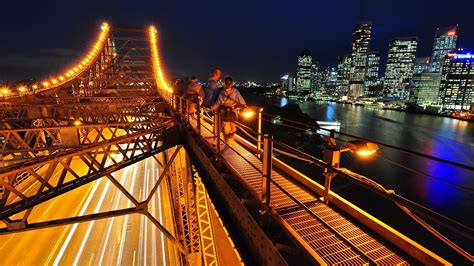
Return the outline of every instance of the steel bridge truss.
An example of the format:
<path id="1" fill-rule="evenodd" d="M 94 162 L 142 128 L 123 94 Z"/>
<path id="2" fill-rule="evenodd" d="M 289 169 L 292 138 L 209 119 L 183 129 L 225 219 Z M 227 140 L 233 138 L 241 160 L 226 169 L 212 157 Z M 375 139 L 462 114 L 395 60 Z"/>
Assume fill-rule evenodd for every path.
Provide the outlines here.
<path id="1" fill-rule="evenodd" d="M 186 247 L 187 251 L 191 258 L 190 262 L 202 261 L 206 265 L 218 265 L 218 258 L 211 216 L 211 203 L 204 185 L 200 177 L 191 162 L 186 153 L 181 159 L 179 165 L 176 161 L 170 164 L 170 169 L 168 177 L 168 183 L 170 186 L 171 197 L 174 208 L 174 215 L 177 227 L 176 228 L 179 238 L 178 239 L 182 246 Z"/>
<path id="2" fill-rule="evenodd" d="M 158 95 L 148 30 L 132 28 L 112 28 L 92 63 L 83 68 L 74 78 L 63 83 L 26 94 L 8 98 L 0 107 L 0 221 L 6 225 L 0 228 L 0 235 L 138 213 L 146 216 L 181 252 L 181 264 L 187 264 L 191 261 L 200 261 L 210 265 L 218 265 L 217 250 L 213 236 L 210 203 L 206 190 L 197 173 L 191 170 L 192 165 L 188 157 L 184 167 L 178 167 L 175 160 L 181 149 L 180 130 L 174 119 L 166 115 L 166 105 Z M 38 222 L 30 218 L 33 208 L 51 199 L 103 177 L 107 178 L 117 188 L 133 203 L 133 207 L 124 209 Z M 116 180 L 112 173 L 149 157 L 154 158 L 163 169 L 145 201 L 139 201 Z M 152 216 L 147 207 L 165 177 L 173 207 L 174 220 L 176 224 L 175 233 L 171 233 Z M 159 161 L 160 152 L 164 159 Z"/>
<path id="3" fill-rule="evenodd" d="M 162 126 L 172 124 L 172 119 L 165 117 L 157 117 L 152 121 L 139 121 L 144 119 L 151 120 L 144 116 L 132 117 L 130 116 L 126 117 L 117 116 L 121 122 L 109 123 L 75 125 L 69 124 L 49 127 L 25 128 L 0 130 L 0 155 L 2 158 L 2 166 L 10 165 L 16 163 L 23 163 L 27 160 L 46 156 L 60 152 L 64 150 L 71 150 L 86 145 L 97 144 L 108 141 L 137 132 L 151 130 Z M 129 120 L 134 120 L 130 122 L 121 120 Z M 107 116 L 107 121 L 111 118 Z M 113 115 L 112 118 L 118 118 Z"/>

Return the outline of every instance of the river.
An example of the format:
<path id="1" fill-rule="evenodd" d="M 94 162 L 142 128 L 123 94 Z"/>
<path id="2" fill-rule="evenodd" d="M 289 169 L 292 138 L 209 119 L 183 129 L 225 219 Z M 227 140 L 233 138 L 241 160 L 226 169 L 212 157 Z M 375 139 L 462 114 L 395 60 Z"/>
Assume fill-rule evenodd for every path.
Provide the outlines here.
<path id="1" fill-rule="evenodd" d="M 376 109 L 366 107 L 335 103 L 309 102 L 297 102 L 283 98 L 266 98 L 254 95 L 247 95 L 249 104 L 263 105 L 267 104 L 284 105 L 290 102 L 297 103 L 303 112 L 315 119 L 321 121 L 341 121 L 340 131 L 379 142 L 411 150 L 467 165 L 474 166 L 474 123 L 450 118 L 388 110 Z M 345 155 L 340 165 L 370 178 L 381 184 L 388 189 L 393 189 L 396 193 L 466 225 L 472 228 L 474 224 L 474 172 L 416 156 L 381 147 L 376 157 L 369 159 L 363 159 L 357 158 L 353 155 Z M 372 197 L 366 197 L 366 191 L 355 189 L 353 185 L 340 183 L 333 188 L 336 192 L 348 197 L 360 205 L 377 205 Z M 396 164 L 396 163 L 416 169 L 417 172 L 410 171 Z M 379 207 L 378 211 L 384 211 L 387 207 Z M 321 154 L 315 150 L 314 154 Z M 454 184 L 460 187 L 454 186 L 448 183 Z"/>

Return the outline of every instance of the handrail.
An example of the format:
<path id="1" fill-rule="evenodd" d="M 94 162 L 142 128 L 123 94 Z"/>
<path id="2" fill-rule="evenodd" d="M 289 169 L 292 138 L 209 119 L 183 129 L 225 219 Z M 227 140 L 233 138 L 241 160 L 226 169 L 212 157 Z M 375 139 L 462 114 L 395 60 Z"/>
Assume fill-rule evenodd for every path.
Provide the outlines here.
<path id="1" fill-rule="evenodd" d="M 464 225 L 452 219 L 405 198 L 397 194 L 392 190 L 387 190 L 377 183 L 373 182 L 377 185 L 362 182 L 360 178 L 356 178 L 356 176 L 363 177 L 368 180 L 373 181 L 363 176 L 357 174 L 345 168 L 335 168 L 321 160 L 278 141 L 274 141 L 278 144 L 297 153 L 301 156 L 313 161 L 317 165 L 322 168 L 327 168 L 348 179 L 357 183 L 361 184 L 374 190 L 380 195 L 392 201 L 403 205 L 423 216 L 432 220 L 440 225 L 451 229 L 471 239 L 474 239 L 474 229 Z"/>
<path id="2" fill-rule="evenodd" d="M 470 239 L 474 239 L 474 231 L 473 229 L 454 220 L 403 197 L 397 194 L 392 190 L 386 190 L 383 186 L 364 176 L 355 173 L 347 169 L 333 166 L 326 162 L 279 141 L 274 141 L 274 143 L 289 151 L 289 152 L 279 149 L 275 149 L 275 152 L 304 161 L 315 164 L 322 169 L 332 172 L 344 177 L 350 181 L 362 186 L 383 197 L 390 200 L 405 211 L 408 210 L 428 219 L 437 224 L 454 231 Z M 240 130 L 253 141 L 258 141 L 251 133 L 261 136 L 262 134 L 245 125 L 240 123 L 236 123 Z M 227 146 L 259 172 L 264 173 L 228 144 L 224 142 Z M 188 114 L 187 118 L 189 122 L 190 116 L 194 119 L 207 119 L 210 125 L 214 122 L 206 116 L 198 115 L 193 117 Z M 363 140 L 365 139 L 343 133 L 341 134 L 337 133 L 340 135 Z M 186 101 L 181 98 L 179 104 L 187 106 Z M 398 149 L 394 147 L 382 143 L 381 146 Z M 171 100 L 172 108 L 176 104 L 176 100 Z M 218 140 L 221 140 L 220 131 L 218 127 Z M 445 238 L 444 239 L 433 234 L 449 245 Z M 459 249 L 453 248 L 462 255 Z M 204 126 L 205 129 L 211 131 L 207 126 Z M 283 192 L 291 197 L 287 191 Z M 188 108 L 179 108 L 184 111 Z M 179 114 L 184 117 L 184 112 Z M 296 129 L 302 130 L 301 128 L 293 127 Z M 468 170 L 471 166 L 465 166 Z M 413 153 L 410 151 L 406 150 L 407 153 Z M 276 182 L 270 179 L 272 183 Z M 285 189 L 280 187 L 278 189 Z M 452 163 L 448 161 L 446 163 Z M 423 156 L 424 154 L 419 153 Z M 322 135 L 317 133 L 315 134 Z"/>

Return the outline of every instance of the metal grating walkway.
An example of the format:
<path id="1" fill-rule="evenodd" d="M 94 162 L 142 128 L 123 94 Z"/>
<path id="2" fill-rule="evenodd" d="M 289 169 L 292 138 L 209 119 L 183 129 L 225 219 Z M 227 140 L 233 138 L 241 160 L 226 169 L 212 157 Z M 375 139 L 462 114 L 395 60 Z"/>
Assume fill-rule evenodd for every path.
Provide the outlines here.
<path id="1" fill-rule="evenodd" d="M 383 242 L 373 233 L 358 225 L 349 219 L 343 214 L 322 202 L 299 185 L 288 179 L 278 171 L 272 169 L 272 179 L 315 214 L 316 218 L 281 191 L 275 185 L 271 183 L 271 200 L 270 205 L 293 230 L 328 264 L 333 265 L 337 264 L 354 265 L 374 264 L 381 265 L 407 265 L 411 264 L 400 254 L 396 248 Z M 253 154 L 237 143 L 232 143 L 232 149 L 221 143 L 221 154 L 229 168 L 238 176 L 259 196 L 262 188 L 262 174 L 256 169 L 262 169 L 262 162 Z M 209 124 L 203 122 L 201 134 L 208 143 L 212 144 L 212 135 Z"/>

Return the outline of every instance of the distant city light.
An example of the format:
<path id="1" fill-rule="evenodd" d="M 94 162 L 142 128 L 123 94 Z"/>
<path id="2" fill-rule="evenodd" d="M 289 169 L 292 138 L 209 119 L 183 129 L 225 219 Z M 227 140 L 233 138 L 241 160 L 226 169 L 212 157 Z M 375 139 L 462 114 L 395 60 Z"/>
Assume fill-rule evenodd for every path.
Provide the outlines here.
<path id="1" fill-rule="evenodd" d="M 449 36 L 452 36 L 456 34 L 456 32 L 455 31 L 451 31 L 450 32 L 449 31 L 447 35 Z"/>
<path id="2" fill-rule="evenodd" d="M 457 59 L 474 59 L 474 54 L 468 53 L 464 54 L 454 54 L 454 58 Z"/>

